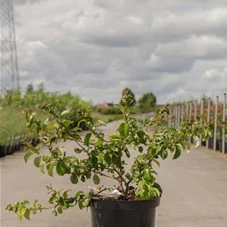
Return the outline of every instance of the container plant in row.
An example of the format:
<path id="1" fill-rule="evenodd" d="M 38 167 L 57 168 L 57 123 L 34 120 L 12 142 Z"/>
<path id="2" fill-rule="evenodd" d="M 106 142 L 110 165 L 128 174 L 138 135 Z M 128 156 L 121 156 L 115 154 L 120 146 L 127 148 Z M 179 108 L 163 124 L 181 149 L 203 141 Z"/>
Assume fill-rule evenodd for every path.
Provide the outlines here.
<path id="1" fill-rule="evenodd" d="M 21 149 L 22 143 L 21 144 L 22 137 L 19 136 L 15 137 L 6 137 L 4 134 L 3 137 L 1 132 L 0 134 L 0 138 L 1 136 L 0 143 L 0 158 L 2 158 L 6 156 L 7 155 L 11 155 L 17 151 L 19 151 Z"/>
<path id="2" fill-rule="evenodd" d="M 10 137 L 8 132 L 3 126 L 0 131 L 0 158 L 7 156 L 5 155 L 10 155 L 14 153 L 16 142 L 16 140 L 12 137 Z"/>
<path id="3" fill-rule="evenodd" d="M 33 128 L 35 127 L 39 136 L 40 142 L 39 146 L 33 147 L 31 143 L 27 143 L 28 150 L 25 155 L 25 163 L 29 158 L 33 157 L 35 166 L 39 168 L 41 172 L 46 173 L 52 176 L 54 172 L 61 176 L 68 176 L 73 184 L 85 181 L 92 178 L 97 187 L 87 191 L 80 191 L 72 192 L 70 188 L 59 191 L 51 186 L 47 186 L 49 196 L 48 207 L 41 204 L 36 200 L 31 204 L 27 201 L 17 202 L 13 205 L 9 204 L 5 209 L 15 212 L 20 219 L 24 217 L 30 219 L 30 215 L 50 208 L 53 215 L 61 214 L 64 210 L 74 207 L 77 205 L 81 208 L 91 206 L 91 213 L 92 227 L 121 227 L 125 226 L 138 227 L 155 227 L 155 211 L 160 202 L 162 194 L 162 187 L 155 181 L 158 174 L 155 170 L 155 165 L 160 165 L 160 159 L 165 160 L 170 154 L 173 159 L 179 158 L 182 151 L 187 151 L 191 148 L 187 138 L 193 137 L 195 141 L 199 141 L 199 136 L 202 135 L 205 140 L 210 136 L 209 126 L 200 127 L 199 123 L 191 119 L 181 123 L 179 128 L 168 127 L 168 123 L 165 120 L 169 110 L 167 106 L 162 109 L 157 110 L 155 116 L 149 119 L 142 120 L 130 114 L 132 109 L 130 105 L 133 100 L 127 90 L 123 92 L 123 105 L 119 107 L 123 113 L 123 117 L 116 132 L 106 135 L 97 127 L 104 122 L 98 121 L 95 125 L 90 121 L 86 114 L 82 113 L 83 119 L 87 126 L 90 130 L 82 137 L 80 134 L 80 128 L 76 127 L 69 130 L 70 121 L 66 117 L 68 113 L 66 110 L 59 115 L 55 111 L 54 106 L 48 105 L 41 106 L 46 111 L 52 115 L 52 119 L 41 122 L 32 111 L 25 111 L 25 116 L 28 122 Z M 54 144 L 53 146 L 52 138 L 60 139 L 66 141 L 71 140 L 76 142 L 75 155 L 68 155 L 64 148 Z M 102 177 L 106 177 L 113 180 L 113 188 L 109 189 L 102 186 L 101 181 Z M 48 153 L 43 153 L 40 149 L 43 145 L 47 147 Z M 128 166 L 128 159 L 132 158 L 132 165 Z M 114 187 L 116 180 L 118 185 Z"/>

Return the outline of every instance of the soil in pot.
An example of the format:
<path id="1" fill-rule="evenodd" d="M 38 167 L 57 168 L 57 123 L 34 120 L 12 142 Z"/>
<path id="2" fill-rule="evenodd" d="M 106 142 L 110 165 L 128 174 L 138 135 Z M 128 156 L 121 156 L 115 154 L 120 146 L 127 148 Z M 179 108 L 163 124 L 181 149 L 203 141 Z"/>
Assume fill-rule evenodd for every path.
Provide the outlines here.
<path id="1" fill-rule="evenodd" d="M 112 200 L 91 200 L 91 215 L 92 227 L 155 227 L 155 218 L 156 208 L 160 203 L 160 198 L 156 198 L 151 200 L 137 201 Z"/>

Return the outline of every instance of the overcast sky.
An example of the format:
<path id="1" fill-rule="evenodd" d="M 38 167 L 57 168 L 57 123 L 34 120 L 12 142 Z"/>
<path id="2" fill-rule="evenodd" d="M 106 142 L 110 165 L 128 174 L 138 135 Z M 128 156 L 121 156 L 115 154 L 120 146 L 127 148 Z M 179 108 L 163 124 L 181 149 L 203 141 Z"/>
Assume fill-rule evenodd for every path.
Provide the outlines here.
<path id="1" fill-rule="evenodd" d="M 35 87 L 39 82 L 44 82 L 46 90 L 64 92 L 70 91 L 95 104 L 106 101 L 119 102 L 122 90 L 126 87 L 131 88 L 137 99 L 147 92 L 153 92 L 156 96 L 159 104 L 170 102 L 186 100 L 193 98 L 199 98 L 205 95 L 213 97 L 227 92 L 227 0 L 221 0 L 141 0 L 39 0 L 15 0 L 14 10 L 15 14 L 21 88 L 25 88 L 31 81 Z"/>

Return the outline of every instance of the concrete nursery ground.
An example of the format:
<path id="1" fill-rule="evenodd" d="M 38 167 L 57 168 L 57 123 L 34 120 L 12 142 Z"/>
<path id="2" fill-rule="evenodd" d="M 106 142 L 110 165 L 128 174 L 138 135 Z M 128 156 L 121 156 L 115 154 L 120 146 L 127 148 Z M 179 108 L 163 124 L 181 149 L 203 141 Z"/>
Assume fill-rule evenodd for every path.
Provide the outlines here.
<path id="1" fill-rule="evenodd" d="M 161 162 L 161 167 L 156 169 L 159 173 L 158 180 L 164 191 L 160 206 L 157 208 L 156 227 L 227 227 L 227 159 L 216 152 L 208 151 L 204 148 L 194 150 L 189 154 L 184 154 L 177 160 L 173 160 L 169 159 Z M 47 199 L 47 193 L 45 186 L 52 182 L 54 187 L 58 189 L 64 188 L 81 189 L 87 189 L 89 185 L 93 185 L 92 181 L 77 185 L 71 185 L 67 177 L 59 177 L 53 178 L 41 174 L 34 166 L 31 159 L 28 164 L 24 164 L 23 157 L 24 153 L 17 153 L 0 160 L 1 170 L 1 227 L 70 227 L 74 226 L 79 227 L 90 227 L 90 213 L 87 209 L 81 211 L 78 207 L 68 210 L 63 214 L 56 217 L 52 216 L 49 211 L 33 216 L 31 220 L 18 221 L 13 213 L 8 212 L 4 210 L 5 206 L 10 203 L 27 199 L 32 201 L 40 197 L 40 201 L 45 203 Z M 112 132 L 117 126 L 117 122 L 112 122 L 103 130 L 107 133 Z M 64 144 L 65 150 L 73 150 L 74 142 L 68 142 Z M 101 182 L 109 187 L 114 184 L 106 179 Z"/>

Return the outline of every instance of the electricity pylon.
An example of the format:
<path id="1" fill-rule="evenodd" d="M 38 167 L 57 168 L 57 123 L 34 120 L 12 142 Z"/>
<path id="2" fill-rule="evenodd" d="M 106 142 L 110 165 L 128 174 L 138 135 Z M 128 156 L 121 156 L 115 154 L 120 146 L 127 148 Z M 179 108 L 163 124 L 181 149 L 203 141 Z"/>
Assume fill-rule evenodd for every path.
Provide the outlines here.
<path id="1" fill-rule="evenodd" d="M 15 31 L 14 17 L 13 0 L 0 0 L 0 9 L 1 29 L 0 33 L 1 37 L 1 51 L 0 55 L 1 67 L 1 93 L 3 89 L 4 88 L 11 89 L 14 91 L 20 88 L 19 81 L 18 59 L 17 58 L 16 36 Z"/>

